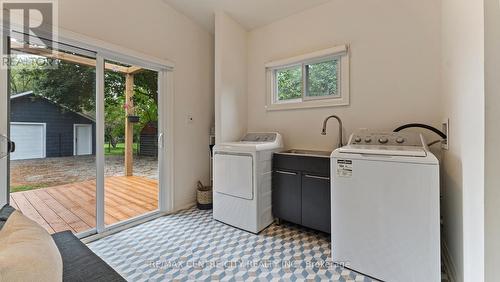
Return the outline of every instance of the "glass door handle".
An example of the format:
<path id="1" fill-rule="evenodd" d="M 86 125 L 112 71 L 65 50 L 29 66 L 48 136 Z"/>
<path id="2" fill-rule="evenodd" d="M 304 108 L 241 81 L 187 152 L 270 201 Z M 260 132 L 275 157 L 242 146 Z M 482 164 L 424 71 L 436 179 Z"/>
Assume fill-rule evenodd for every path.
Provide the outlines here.
<path id="1" fill-rule="evenodd" d="M 11 141 L 7 141 L 9 142 L 6 144 L 8 144 L 7 149 L 8 147 L 8 153 L 14 153 L 16 149 L 16 147 L 15 142 Z"/>
<path id="2" fill-rule="evenodd" d="M 163 148 L 164 146 L 164 137 L 163 139 L 164 134 L 162 133 L 161 132 L 158 136 L 158 146 L 159 148 Z"/>

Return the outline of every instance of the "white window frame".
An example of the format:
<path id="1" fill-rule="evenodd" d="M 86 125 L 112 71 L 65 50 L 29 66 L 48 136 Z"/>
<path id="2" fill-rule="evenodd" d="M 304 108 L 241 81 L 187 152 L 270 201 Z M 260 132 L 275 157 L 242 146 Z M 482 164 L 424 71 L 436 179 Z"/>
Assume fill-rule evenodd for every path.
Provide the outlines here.
<path id="1" fill-rule="evenodd" d="M 267 82 L 266 104 L 265 108 L 269 111 L 278 110 L 298 109 L 339 106 L 349 105 L 350 100 L 349 89 L 350 80 L 349 79 L 349 49 L 348 44 L 334 47 L 290 58 L 276 61 L 270 62 L 265 65 Z M 337 95 L 312 97 L 306 95 L 307 88 L 306 81 L 307 77 L 305 71 L 306 65 L 327 61 L 338 58 L 339 64 L 337 71 L 338 82 Z M 277 97 L 278 92 L 276 78 L 276 72 L 280 70 L 286 70 L 300 65 L 302 69 L 302 98 L 279 101 Z"/>

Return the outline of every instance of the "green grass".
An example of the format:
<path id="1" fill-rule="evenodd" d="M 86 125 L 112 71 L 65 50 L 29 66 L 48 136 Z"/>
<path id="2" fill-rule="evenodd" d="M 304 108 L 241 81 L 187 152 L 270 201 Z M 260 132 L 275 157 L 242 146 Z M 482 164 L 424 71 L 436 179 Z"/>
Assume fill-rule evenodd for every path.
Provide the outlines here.
<path id="1" fill-rule="evenodd" d="M 105 150 L 105 155 L 108 156 L 117 156 L 124 155 L 125 149 L 125 144 L 123 143 L 118 143 L 115 148 L 114 148 L 106 143 L 104 148 Z M 138 150 L 137 148 L 138 144 L 137 143 L 133 143 L 133 150 L 134 154 L 137 154 Z"/>
<path id="2" fill-rule="evenodd" d="M 25 191 L 33 190 L 43 188 L 49 187 L 47 185 L 43 184 L 34 184 L 32 185 L 23 185 L 11 187 L 10 190 L 11 193 Z"/>

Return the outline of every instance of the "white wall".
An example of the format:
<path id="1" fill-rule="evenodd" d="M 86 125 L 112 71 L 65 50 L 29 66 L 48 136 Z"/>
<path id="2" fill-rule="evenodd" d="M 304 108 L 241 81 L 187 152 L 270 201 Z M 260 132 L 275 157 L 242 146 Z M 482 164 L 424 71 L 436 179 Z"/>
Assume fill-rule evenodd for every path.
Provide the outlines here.
<path id="1" fill-rule="evenodd" d="M 443 186 L 442 214 L 444 218 L 444 228 L 443 239 L 447 244 L 458 281 L 481 281 L 483 273 L 483 231 L 484 133 L 483 8 L 482 1 L 452 0 L 435 1 L 431 0 L 421 1 L 382 1 L 336 0 L 251 31 L 249 35 L 248 63 L 249 131 L 276 130 L 283 132 L 287 148 L 331 149 L 336 143 L 336 125 L 330 126 L 328 137 L 321 137 L 320 133 L 322 120 L 329 114 L 338 114 L 343 118 L 347 134 L 360 127 L 390 130 L 403 123 L 420 122 L 438 126 L 446 117 L 451 119 L 450 149 L 442 162 Z M 345 43 L 351 44 L 351 105 L 346 107 L 284 111 L 265 111 L 265 75 L 264 64 L 269 61 L 288 57 Z M 491 48 L 494 53 L 499 48 Z"/>
<path id="2" fill-rule="evenodd" d="M 254 30 L 249 33 L 248 63 L 248 110 L 249 130 L 254 131 L 266 130 L 271 131 L 277 130 L 283 134 L 286 147 L 332 150 L 337 143 L 337 126 L 332 119 L 327 136 L 320 135 L 323 119 L 331 114 L 338 114 L 343 120 L 348 135 L 358 128 L 367 128 L 391 130 L 402 124 L 412 122 L 420 122 L 438 126 L 441 120 L 440 87 L 440 2 L 433 0 L 414 1 L 410 0 L 335 0 Z M 281 111 L 265 111 L 266 80 L 264 64 L 270 61 L 289 57 L 346 43 L 351 45 L 351 92 L 351 106 Z"/>
<path id="3" fill-rule="evenodd" d="M 247 32 L 243 27 L 224 12 L 217 12 L 215 16 L 215 117 L 216 143 L 240 140 L 239 139 L 247 132 Z"/>
<path id="4" fill-rule="evenodd" d="M 175 126 L 175 143 L 175 185 L 174 189 L 175 199 L 175 209 L 194 202 L 196 182 L 198 178 L 207 184 L 209 180 L 209 163 L 208 136 L 213 117 L 213 37 L 207 32 L 186 17 L 170 7 L 160 0 L 138 1 L 130 0 L 109 0 L 105 1 L 97 0 L 59 0 L 59 24 L 62 28 L 118 45 L 160 58 L 165 58 L 175 63 L 174 82 Z M 193 114 L 194 123 L 187 123 L 187 114 Z"/>
<path id="5" fill-rule="evenodd" d="M 484 248 L 483 244 L 484 212 L 484 60 L 484 44 L 483 1 L 457 0 L 442 0 L 442 82 L 444 113 L 443 118 L 450 117 L 450 148 L 445 155 L 443 169 L 444 189 L 442 213 L 444 220 L 444 237 L 454 264 L 458 281 L 483 281 Z"/>
<path id="6" fill-rule="evenodd" d="M 499 174 L 500 168 L 500 156 L 498 146 L 500 143 L 500 127 L 497 125 L 500 120 L 500 113 L 499 109 L 500 101 L 500 80 L 498 76 L 500 72 L 500 4 L 498 0 L 485 0 L 485 109 L 486 113 L 485 128 L 486 133 L 485 148 L 485 249 L 485 281 L 496 281 L 500 275 L 500 232 L 500 224 L 498 217 L 500 214 L 500 178 Z"/>

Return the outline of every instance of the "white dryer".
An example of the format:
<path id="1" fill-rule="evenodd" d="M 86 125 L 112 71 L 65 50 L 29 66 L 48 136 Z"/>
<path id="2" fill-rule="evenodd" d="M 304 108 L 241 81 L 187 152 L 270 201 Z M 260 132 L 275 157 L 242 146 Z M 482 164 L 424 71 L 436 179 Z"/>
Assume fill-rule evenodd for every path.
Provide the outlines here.
<path id="1" fill-rule="evenodd" d="M 439 198 L 439 167 L 438 160 L 429 150 L 422 136 L 415 133 L 385 133 L 361 131 L 351 135 L 348 145 L 335 150 L 331 156 L 331 175 L 333 180 L 331 184 L 331 232 L 333 261 L 339 264 L 345 264 L 352 269 L 384 281 L 403 281 L 412 282 L 429 281 L 436 282 L 441 281 L 440 260 L 440 221 Z"/>
<path id="2" fill-rule="evenodd" d="M 273 222 L 271 194 L 272 160 L 273 153 L 282 150 L 283 146 L 282 136 L 278 133 L 248 133 L 238 142 L 223 143 L 215 145 L 214 152 L 213 215 L 214 219 L 241 229 L 254 233 L 258 233 Z"/>

